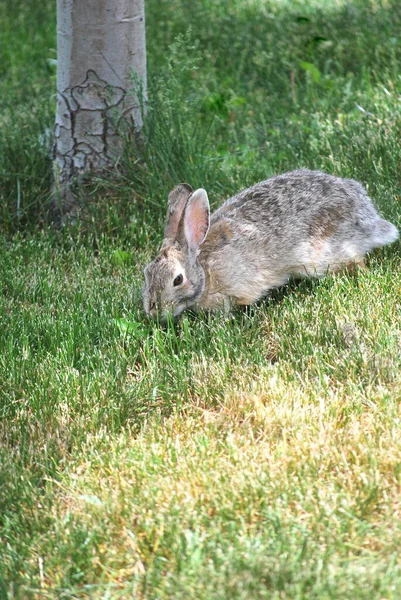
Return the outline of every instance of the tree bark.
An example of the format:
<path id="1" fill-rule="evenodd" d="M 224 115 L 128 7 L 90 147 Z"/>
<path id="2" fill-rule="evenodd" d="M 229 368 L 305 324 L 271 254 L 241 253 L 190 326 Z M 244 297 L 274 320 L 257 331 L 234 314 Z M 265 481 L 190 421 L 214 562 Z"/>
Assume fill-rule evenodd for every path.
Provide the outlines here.
<path id="1" fill-rule="evenodd" d="M 57 107 L 55 127 L 54 160 L 55 181 L 61 212 L 69 211 L 74 203 L 69 184 L 78 176 L 88 172 L 101 172 L 114 164 L 121 150 L 121 141 L 118 134 L 119 121 L 124 117 L 138 132 L 142 126 L 141 109 L 134 87 L 133 74 L 141 85 L 142 91 L 146 95 L 146 58 L 144 0 L 58 0 L 57 31 L 58 58 L 57 81 Z"/>

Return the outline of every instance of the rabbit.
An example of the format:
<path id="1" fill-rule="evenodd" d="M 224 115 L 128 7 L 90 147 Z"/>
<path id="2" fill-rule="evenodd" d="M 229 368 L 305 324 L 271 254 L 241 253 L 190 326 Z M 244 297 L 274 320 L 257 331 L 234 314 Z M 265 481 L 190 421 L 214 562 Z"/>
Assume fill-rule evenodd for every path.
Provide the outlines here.
<path id="1" fill-rule="evenodd" d="M 394 242 L 398 237 L 397 227 L 379 216 L 361 184 L 356 181 L 306 169 L 293 171 L 272 177 L 240 192 L 223 203 L 211 216 L 207 192 L 201 188 L 194 191 L 189 184 L 180 184 L 170 192 L 163 242 L 159 254 L 144 270 L 145 282 L 142 292 L 145 312 L 152 317 L 165 321 L 167 312 L 177 318 L 187 307 L 198 307 L 209 310 L 222 309 L 227 310 L 236 305 L 249 305 L 266 295 L 270 290 L 286 283 L 290 277 L 320 277 L 363 262 L 364 255 L 373 249 Z"/>

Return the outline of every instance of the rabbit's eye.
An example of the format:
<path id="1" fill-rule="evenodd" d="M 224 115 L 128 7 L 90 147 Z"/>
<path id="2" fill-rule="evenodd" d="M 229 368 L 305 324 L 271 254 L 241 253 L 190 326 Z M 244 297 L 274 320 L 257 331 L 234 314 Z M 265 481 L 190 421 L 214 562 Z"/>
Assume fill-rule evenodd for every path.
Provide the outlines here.
<path id="1" fill-rule="evenodd" d="M 175 287 L 179 285 L 183 282 L 183 276 L 182 274 L 178 274 L 180 275 L 176 276 L 173 282 L 173 286 Z"/>

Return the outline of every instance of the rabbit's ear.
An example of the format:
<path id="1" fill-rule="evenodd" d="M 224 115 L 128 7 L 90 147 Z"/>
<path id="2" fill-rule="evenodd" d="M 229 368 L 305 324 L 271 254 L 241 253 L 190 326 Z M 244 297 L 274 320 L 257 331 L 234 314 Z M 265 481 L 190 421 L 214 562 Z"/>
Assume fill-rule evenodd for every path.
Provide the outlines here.
<path id="1" fill-rule="evenodd" d="M 206 191 L 201 188 L 194 192 L 188 201 L 185 209 L 183 226 L 184 234 L 189 250 L 197 250 L 200 245 L 204 240 L 207 234 L 209 228 L 210 214 L 209 200 Z"/>
<path id="2" fill-rule="evenodd" d="M 168 200 L 168 205 L 166 221 L 164 232 L 164 240 L 162 246 L 163 247 L 173 244 L 176 240 L 179 226 L 182 215 L 188 200 L 192 193 L 192 187 L 188 184 L 184 183 L 178 185 L 169 193 Z"/>

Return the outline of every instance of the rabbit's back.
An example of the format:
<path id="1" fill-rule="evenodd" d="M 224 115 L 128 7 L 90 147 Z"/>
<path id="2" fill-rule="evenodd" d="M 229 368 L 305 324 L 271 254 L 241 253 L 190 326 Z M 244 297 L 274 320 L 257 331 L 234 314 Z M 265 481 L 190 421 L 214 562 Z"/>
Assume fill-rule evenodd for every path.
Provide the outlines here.
<path id="1" fill-rule="evenodd" d="M 239 193 L 225 202 L 211 217 L 209 234 L 201 248 L 201 260 L 217 283 L 210 286 L 228 296 L 237 297 L 239 303 L 250 303 L 270 289 L 286 282 L 291 275 L 312 276 L 323 276 L 330 270 L 335 271 L 345 265 L 362 261 L 365 254 L 374 248 L 393 242 L 398 236 L 397 229 L 379 216 L 361 184 L 351 179 L 343 179 L 317 171 L 299 170 L 267 179 Z"/>
<path id="2" fill-rule="evenodd" d="M 296 225 L 299 232 L 301 227 L 302 233 L 309 232 L 310 227 L 314 226 L 317 217 L 321 216 L 325 222 L 332 221 L 337 224 L 342 220 L 346 220 L 353 216 L 358 216 L 362 223 L 366 221 L 367 225 L 378 216 L 362 185 L 355 180 L 339 178 L 319 171 L 297 170 L 270 178 L 242 191 L 228 200 L 212 214 L 211 225 L 224 218 L 239 222 L 257 223 L 259 227 L 267 229 L 270 234 L 272 231 L 285 233 L 288 226 Z"/>

